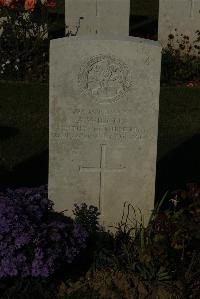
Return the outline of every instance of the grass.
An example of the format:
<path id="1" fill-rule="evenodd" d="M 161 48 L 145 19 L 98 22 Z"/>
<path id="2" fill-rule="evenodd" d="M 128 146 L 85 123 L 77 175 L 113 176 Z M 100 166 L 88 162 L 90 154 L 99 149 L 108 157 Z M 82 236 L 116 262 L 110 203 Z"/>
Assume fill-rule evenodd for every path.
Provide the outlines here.
<path id="1" fill-rule="evenodd" d="M 161 87 L 160 98 L 160 109 L 159 126 L 158 149 L 158 161 L 162 158 L 170 151 L 174 149 L 192 137 L 192 136 L 200 133 L 200 120 L 199 116 L 200 110 L 199 106 L 200 92 L 200 88 L 196 87 L 197 88 L 180 87 L 182 88 L 170 87 Z"/>
<path id="2" fill-rule="evenodd" d="M 48 86 L 43 84 L 13 83 L 0 83 L 0 106 L 1 110 L 0 121 L 0 129 L 1 153 L 0 160 L 7 168 L 11 169 L 18 164 L 27 159 L 33 156 L 37 153 L 38 154 L 46 149 L 48 145 Z"/>
<path id="3" fill-rule="evenodd" d="M 19 181 L 19 185 L 31 183 L 32 178 L 27 176 L 33 173 L 37 181 L 40 172 L 41 183 L 47 183 L 48 165 L 48 84 L 0 82 L 0 155 L 0 178 L 1 184 L 5 181 L 7 175 L 8 181 L 12 181 L 11 176 L 14 172 L 13 178 L 13 182 L 20 177 L 21 173 L 24 172 L 23 180 Z M 199 101 L 200 89 L 183 87 L 179 88 L 171 87 L 162 87 L 160 97 L 160 110 L 159 127 L 158 150 L 158 162 L 164 158 L 169 153 L 193 136 L 200 132 L 199 108 Z"/>

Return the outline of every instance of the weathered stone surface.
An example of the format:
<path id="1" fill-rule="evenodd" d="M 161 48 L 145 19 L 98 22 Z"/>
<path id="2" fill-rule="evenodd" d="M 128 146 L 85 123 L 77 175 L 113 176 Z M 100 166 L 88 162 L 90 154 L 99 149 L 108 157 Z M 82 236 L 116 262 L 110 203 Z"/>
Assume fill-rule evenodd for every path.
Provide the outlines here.
<path id="1" fill-rule="evenodd" d="M 50 52 L 50 140 L 49 163 L 49 198 L 55 202 L 56 209 L 60 211 L 68 209 L 67 215 L 72 215 L 73 204 L 83 202 L 97 206 L 101 212 L 101 222 L 107 226 L 115 224 L 121 219 L 124 201 L 126 201 L 141 209 L 145 216 L 149 216 L 154 204 L 154 192 L 156 165 L 156 158 L 159 102 L 159 89 L 161 50 L 159 43 L 131 37 L 118 40 L 96 40 L 72 37 L 51 41 Z"/>
<path id="2" fill-rule="evenodd" d="M 187 35 L 190 39 L 192 43 L 198 36 L 194 33 L 198 30 L 200 30 L 200 0 L 160 0 L 159 5 L 159 11 L 158 34 L 158 39 L 161 43 L 163 47 L 167 45 L 169 33 L 174 35 L 178 34 L 180 41 L 180 34 Z M 176 41 L 174 45 L 177 45 Z"/>
<path id="3" fill-rule="evenodd" d="M 116 35 L 129 36 L 129 24 L 130 4 L 130 0 L 66 0 L 65 5 L 66 31 L 66 33 L 70 32 L 71 34 L 79 36 L 96 35 L 104 35 L 104 37 L 107 35 Z"/>

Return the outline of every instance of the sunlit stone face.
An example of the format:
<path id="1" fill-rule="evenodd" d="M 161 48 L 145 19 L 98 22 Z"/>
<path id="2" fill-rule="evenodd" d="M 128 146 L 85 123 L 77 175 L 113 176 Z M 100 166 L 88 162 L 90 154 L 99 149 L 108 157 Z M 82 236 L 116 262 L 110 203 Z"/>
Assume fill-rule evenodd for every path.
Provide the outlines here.
<path id="1" fill-rule="evenodd" d="M 55 40 L 51 42 L 50 55 L 50 132 L 49 167 L 49 196 L 55 203 L 56 209 L 60 211 L 68 209 L 68 215 L 72 215 L 73 204 L 84 202 L 98 207 L 101 213 L 101 222 L 107 226 L 117 224 L 121 219 L 123 207 L 125 200 L 140 209 L 147 219 L 153 208 L 154 196 L 158 120 L 161 50 L 159 43 L 143 40 L 138 38 L 112 39 L 87 39 L 75 37 Z"/>

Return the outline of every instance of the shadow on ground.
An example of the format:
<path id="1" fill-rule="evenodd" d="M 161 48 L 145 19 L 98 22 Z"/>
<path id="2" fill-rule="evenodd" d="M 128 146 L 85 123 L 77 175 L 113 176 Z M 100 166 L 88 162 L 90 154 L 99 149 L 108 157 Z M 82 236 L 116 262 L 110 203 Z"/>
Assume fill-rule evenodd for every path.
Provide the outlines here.
<path id="1" fill-rule="evenodd" d="M 200 182 L 200 134 L 194 136 L 161 159 L 157 164 L 156 193 L 156 199 L 160 200 L 166 191 L 172 191 L 180 188 L 184 188 L 187 183 L 194 182 Z M 30 159 L 20 164 L 11 171 L 9 171 L 0 167 L 0 189 L 8 188 L 15 188 L 24 186 L 33 187 L 48 183 L 48 149 L 41 154 Z"/>
<path id="2" fill-rule="evenodd" d="M 0 126 L 0 141 L 3 141 L 10 138 L 15 136 L 19 133 L 19 129 L 15 128 L 16 127 Z"/>
<path id="3" fill-rule="evenodd" d="M 20 164 L 11 171 L 10 171 L 6 169 L 2 166 L 0 164 L 0 189 L 11 188 L 24 187 L 22 186 L 33 187 L 42 185 L 48 183 L 48 150 L 47 150 L 42 153 L 27 160 Z"/>
<path id="4" fill-rule="evenodd" d="M 156 189 L 156 199 L 160 200 L 166 191 L 172 191 L 181 188 L 185 188 L 186 183 L 195 183 L 200 182 L 200 134 L 196 134 L 191 138 L 172 151 L 170 152 L 157 163 Z"/>

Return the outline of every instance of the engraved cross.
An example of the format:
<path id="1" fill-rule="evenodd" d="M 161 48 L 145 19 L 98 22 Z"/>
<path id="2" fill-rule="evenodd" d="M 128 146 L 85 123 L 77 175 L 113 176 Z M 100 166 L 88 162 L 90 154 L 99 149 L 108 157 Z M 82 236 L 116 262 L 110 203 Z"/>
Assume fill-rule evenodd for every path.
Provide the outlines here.
<path id="1" fill-rule="evenodd" d="M 98 28 L 97 23 L 98 25 L 98 19 L 97 21 L 99 11 L 98 10 L 98 0 L 96 0 L 96 34 L 98 34 Z"/>
<path id="2" fill-rule="evenodd" d="M 190 0 L 190 18 L 193 18 L 194 14 L 194 0 Z"/>
<path id="3" fill-rule="evenodd" d="M 103 144 L 101 146 L 100 162 L 100 166 L 99 168 L 93 167 L 79 167 L 79 171 L 81 172 L 94 173 L 98 173 L 100 174 L 99 191 L 99 210 L 102 215 L 103 213 L 104 196 L 105 178 L 105 173 L 117 173 L 121 172 L 125 170 L 125 167 L 119 168 L 106 168 L 106 146 L 107 145 Z"/>
<path id="4" fill-rule="evenodd" d="M 96 18 L 98 15 L 98 0 L 96 0 Z"/>

